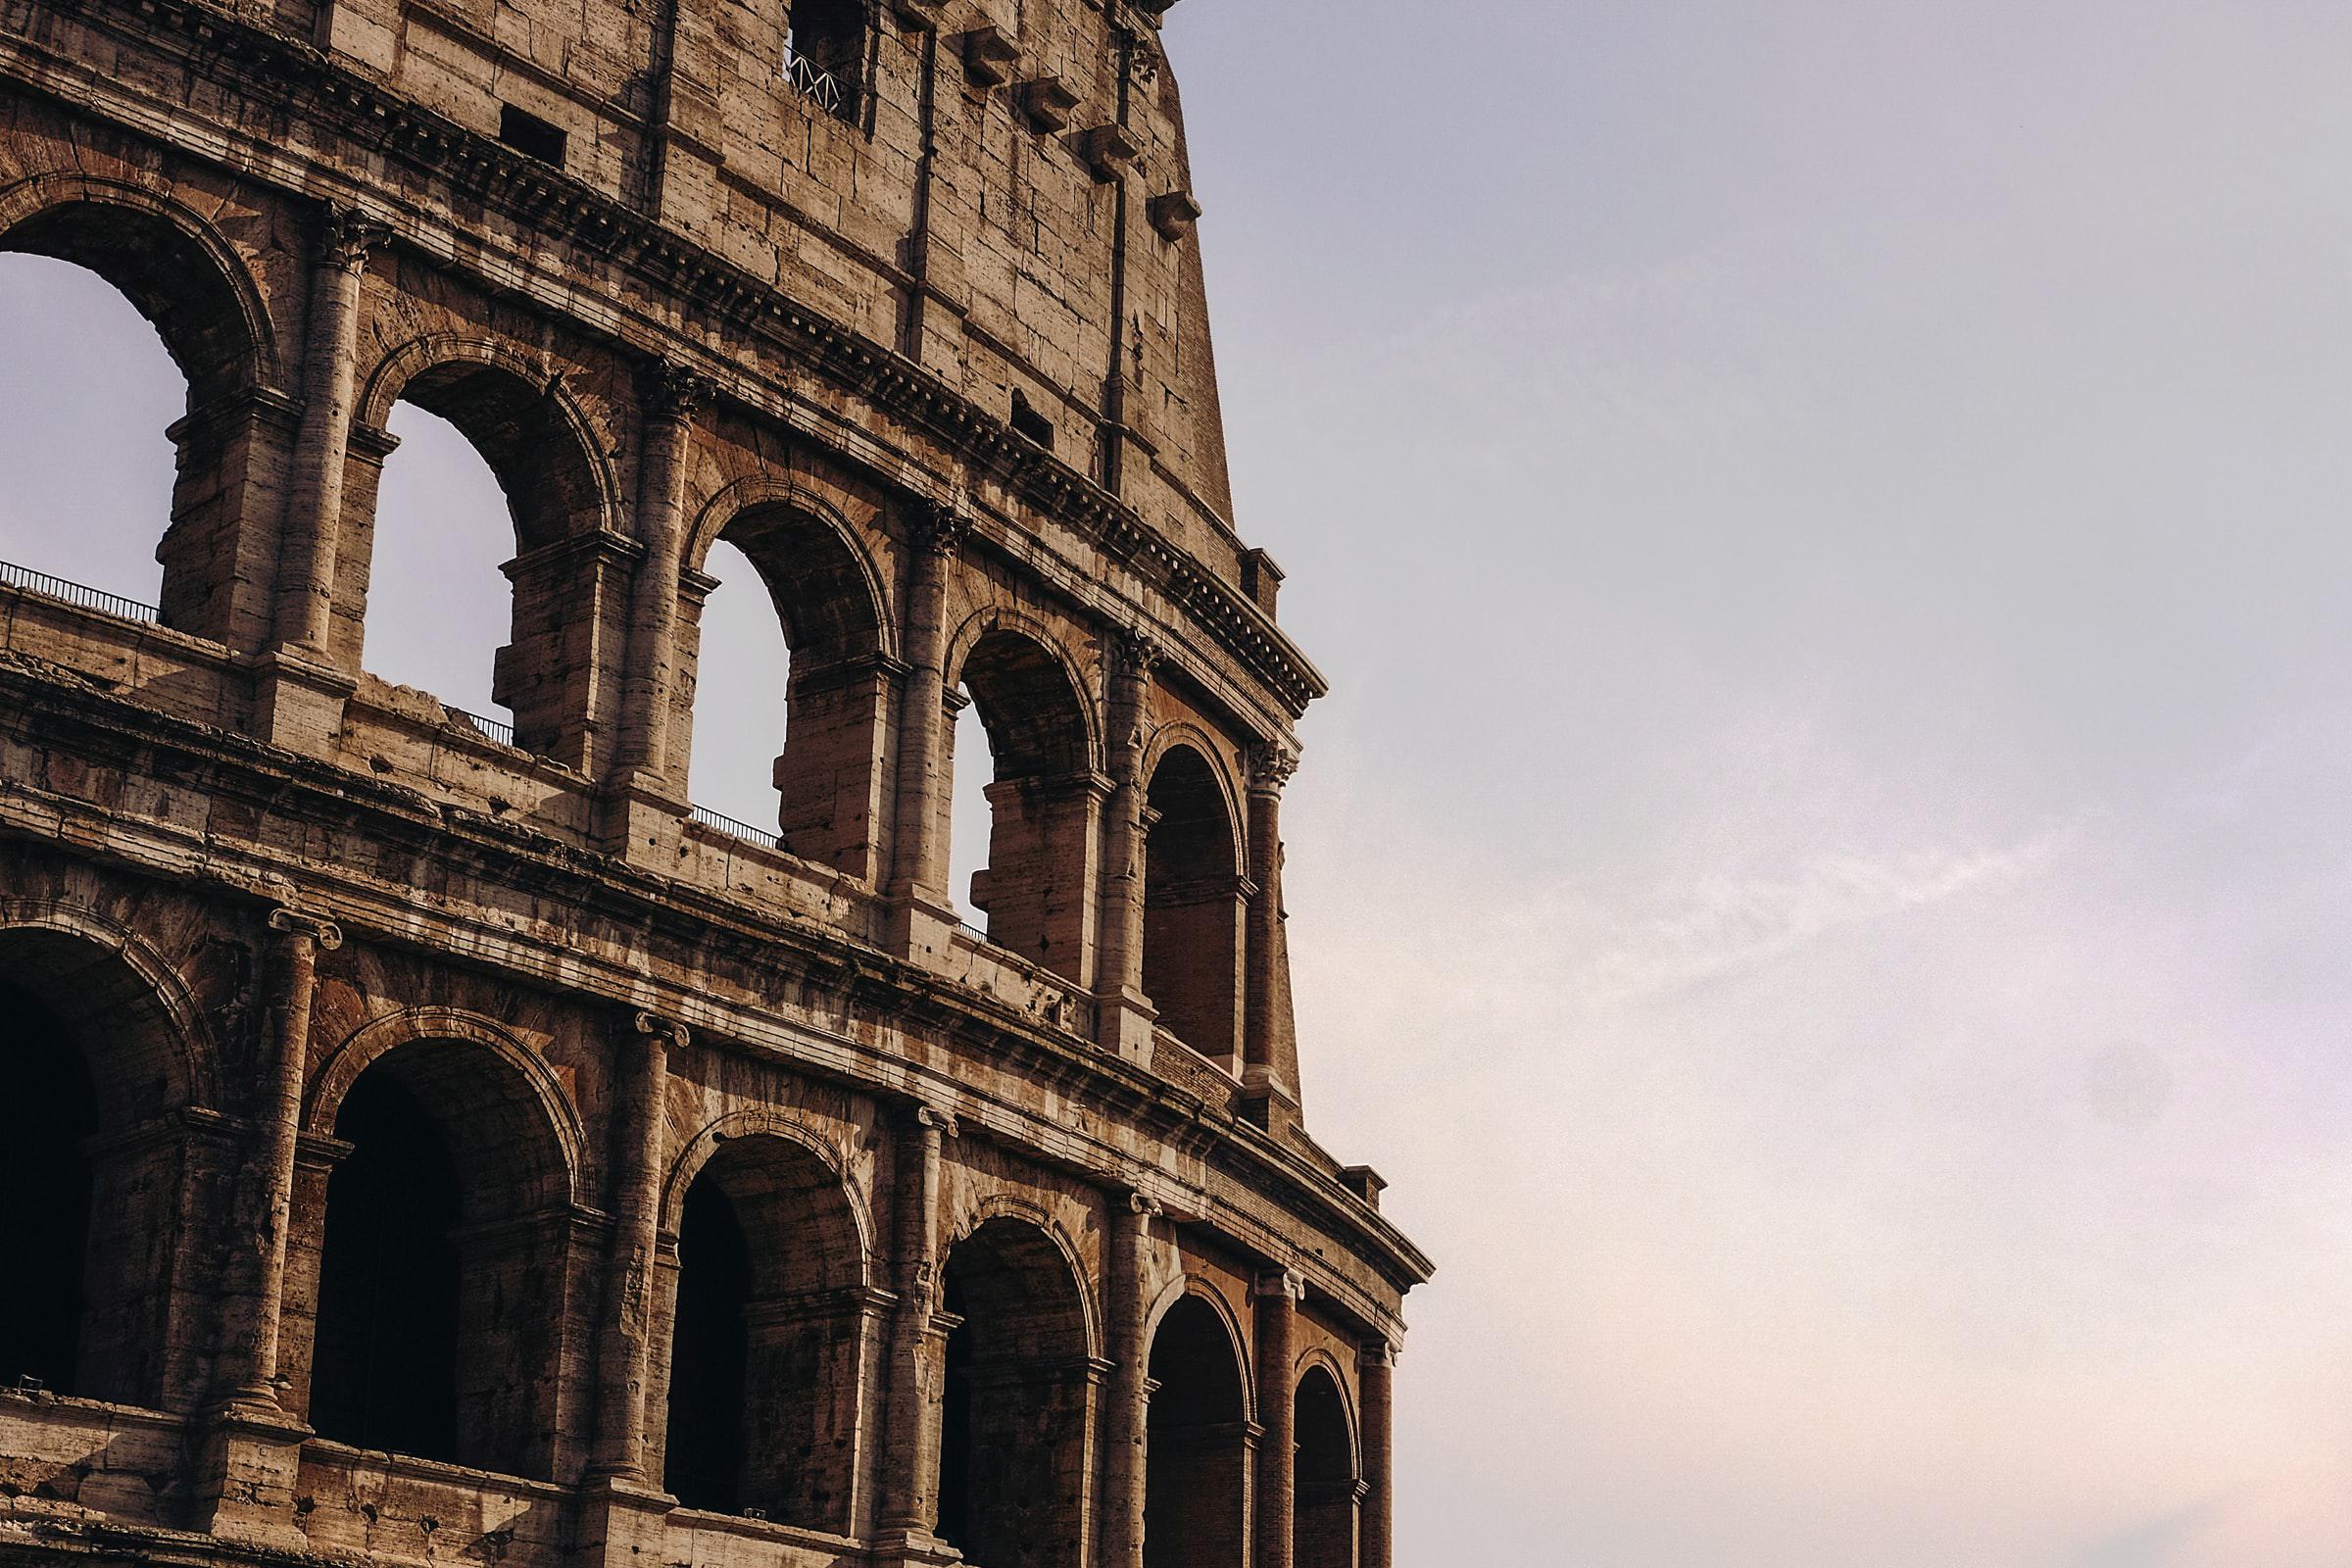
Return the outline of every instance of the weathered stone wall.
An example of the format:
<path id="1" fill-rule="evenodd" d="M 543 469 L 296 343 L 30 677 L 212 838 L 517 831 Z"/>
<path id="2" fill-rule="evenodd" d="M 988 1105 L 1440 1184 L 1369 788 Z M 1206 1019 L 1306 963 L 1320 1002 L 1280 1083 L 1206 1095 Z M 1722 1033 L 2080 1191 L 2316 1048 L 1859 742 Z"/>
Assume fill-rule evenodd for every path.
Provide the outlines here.
<path id="1" fill-rule="evenodd" d="M 725 1561 L 1021 1564 L 1385 1563 L 1386 1449 L 1353 1436 L 1427 1262 L 1302 1130 L 1281 921 L 1278 802 L 1318 677 L 1273 621 L 1276 568 L 1234 537 L 1178 107 L 1151 6 L 1060 0 L 614 4 L 24 0 L 0 8 L 0 243 L 96 270 L 155 322 L 190 385 L 153 611 L 53 585 L 0 587 L 0 1072 L 41 1059 L 43 1157 L 9 1176 L 54 1224 L 25 1234 L 26 1305 L 1 1322 L 0 1488 L 0 1560 L 120 1549 L 174 1561 L 278 1552 L 419 1562 Z M 376 499 L 402 400 L 449 418 L 492 466 L 512 507 L 514 621 L 492 684 L 514 732 L 368 672 Z M 695 817 L 687 797 L 708 552 L 723 538 L 760 569 L 793 649 L 773 826 L 754 838 Z M 957 924 L 945 879 L 956 770 L 994 771 L 983 938 Z M 954 713 L 977 707 L 991 756 L 955 756 Z M 1315 1512 L 1292 1508 L 1296 1465 L 1313 1463 Z"/>

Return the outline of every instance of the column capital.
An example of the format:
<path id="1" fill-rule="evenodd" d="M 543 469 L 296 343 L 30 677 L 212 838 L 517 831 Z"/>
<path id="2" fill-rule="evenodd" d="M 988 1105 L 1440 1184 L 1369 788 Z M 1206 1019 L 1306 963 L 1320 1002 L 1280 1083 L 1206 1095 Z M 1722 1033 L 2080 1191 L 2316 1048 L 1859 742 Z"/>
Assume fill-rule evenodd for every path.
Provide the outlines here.
<path id="1" fill-rule="evenodd" d="M 1287 1298 L 1295 1303 L 1303 1294 L 1304 1284 L 1303 1276 L 1296 1268 L 1261 1270 L 1255 1277 L 1253 1295 L 1262 1299 Z"/>
<path id="2" fill-rule="evenodd" d="M 1102 654 L 1107 670 L 1113 677 L 1143 683 L 1149 682 L 1156 668 L 1165 662 L 1165 651 L 1148 634 L 1135 628 L 1119 627 L 1113 629 L 1102 639 Z"/>
<path id="3" fill-rule="evenodd" d="M 1146 1220 L 1160 1217 L 1164 1211 L 1158 1200 L 1148 1194 L 1138 1191 L 1128 1191 L 1121 1195 L 1117 1201 L 1117 1206 L 1120 1211 L 1132 1214 Z"/>
<path id="4" fill-rule="evenodd" d="M 333 951 L 342 945 L 343 937 L 339 926 L 332 920 L 309 914 L 289 906 L 280 906 L 270 910 L 267 923 L 272 931 L 310 940 L 325 951 Z"/>
<path id="5" fill-rule="evenodd" d="M 916 1102 L 907 1112 L 908 1124 L 919 1130 L 937 1130 L 943 1138 L 955 1138 L 960 1135 L 959 1121 L 953 1112 L 925 1102 Z"/>
<path id="6" fill-rule="evenodd" d="M 968 517 L 951 505 L 926 498 L 916 498 L 908 509 L 910 539 L 918 551 L 927 556 L 942 560 L 955 556 L 971 530 Z"/>
<path id="7" fill-rule="evenodd" d="M 690 1030 L 683 1023 L 647 1010 L 638 1010 L 632 1016 L 632 1033 L 638 1036 L 647 1037 L 667 1049 L 674 1050 L 683 1049 L 690 1041 Z"/>
<path id="8" fill-rule="evenodd" d="M 1368 1336 L 1360 1341 L 1358 1348 L 1359 1361 L 1364 1367 L 1394 1368 L 1401 1347 L 1385 1335 Z"/>
<path id="9" fill-rule="evenodd" d="M 338 203 L 326 205 L 314 258 L 320 267 L 356 274 L 363 271 L 370 255 L 390 242 L 390 229 L 361 214 L 358 209 Z"/>
<path id="10" fill-rule="evenodd" d="M 1299 760 L 1299 752 L 1296 745 L 1284 740 L 1273 740 L 1252 744 L 1246 751 L 1246 760 L 1249 792 L 1253 795 L 1279 795 L 1296 771 Z"/>
<path id="11" fill-rule="evenodd" d="M 640 394 L 646 414 L 653 418 L 685 421 L 709 406 L 717 397 L 717 382 L 710 375 L 674 362 L 663 360 L 653 364 L 642 377 Z"/>

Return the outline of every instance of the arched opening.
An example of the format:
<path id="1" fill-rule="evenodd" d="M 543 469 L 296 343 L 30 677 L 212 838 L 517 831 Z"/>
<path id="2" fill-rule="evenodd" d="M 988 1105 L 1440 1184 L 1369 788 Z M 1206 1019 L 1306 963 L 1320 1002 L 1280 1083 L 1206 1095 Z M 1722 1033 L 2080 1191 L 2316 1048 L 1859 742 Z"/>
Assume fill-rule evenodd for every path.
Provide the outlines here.
<path id="1" fill-rule="evenodd" d="M 168 1380 L 165 1325 L 188 1291 L 180 1256 L 184 1219 L 179 1203 L 198 1149 L 168 1115 L 189 1103 L 183 1038 L 155 983 L 110 948 L 60 929 L 21 927 L 0 932 L 0 1073 L 5 1076 L 10 1130 L 0 1141 L 0 1183 L 13 1204 L 8 1284 L 0 1290 L 0 1381 L 29 1376 L 56 1393 L 159 1407 L 188 1393 Z"/>
<path id="2" fill-rule="evenodd" d="M 383 679 L 425 691 L 459 711 L 512 722 L 493 691 L 498 651 L 507 641 L 514 597 L 502 569 L 514 553 L 505 496 L 490 466 L 453 423 L 405 401 L 393 410 L 386 431 L 400 449 L 400 461 L 386 465 L 376 495 L 367 583 L 366 668 Z"/>
<path id="3" fill-rule="evenodd" d="M 758 1510 L 772 1520 L 846 1535 L 856 1468 L 858 1364 L 862 1326 L 863 1249 L 837 1174 L 807 1150 L 781 1137 L 755 1136 L 725 1141 L 690 1185 L 680 1205 L 671 1355 L 665 1400 L 664 1486 L 687 1506 L 731 1513 Z"/>
<path id="4" fill-rule="evenodd" d="M 14 1219 L 11 1249 L 13 1283 L 0 1293 L 0 1381 L 15 1384 L 27 1377 L 58 1393 L 75 1394 L 85 1302 L 84 1271 L 95 1181 L 85 1145 L 100 1132 L 97 1097 L 81 1051 L 69 1026 L 35 997 L 15 985 L 0 984 L 0 1058 L 9 1077 L 13 1129 L 0 1143 L 0 1190 L 9 1194 Z"/>
<path id="5" fill-rule="evenodd" d="M 1250 1452 L 1244 1387 L 1238 1351 L 1224 1319 L 1201 1298 L 1187 1295 L 1168 1311 L 1154 1336 L 1148 1365 L 1154 1386 L 1149 1405 L 1145 1568 L 1238 1568 L 1248 1560 L 1247 1475 Z"/>
<path id="6" fill-rule="evenodd" d="M 986 1222 L 952 1250 L 944 1272 L 944 1306 L 952 1324 L 945 1348 L 938 1533 L 971 1561 L 989 1568 L 1074 1568 L 1082 1561 L 1085 1478 L 1091 1444 L 1092 1387 L 1081 1287 L 1065 1258 L 1042 1230 L 1020 1221 L 1001 1218 Z"/>
<path id="7" fill-rule="evenodd" d="M 1193 747 L 1179 745 L 1168 750 L 1153 771 L 1147 798 L 1151 824 L 1147 841 L 1143 984 L 1163 1024 L 1200 1054 L 1238 1066 L 1246 910 L 1243 881 L 1238 871 L 1237 836 L 1224 794 L 1207 760 Z"/>
<path id="8" fill-rule="evenodd" d="M 986 866 L 969 874 L 969 903 L 982 918 L 988 940 L 1084 986 L 1093 946 L 1096 832 L 1102 783 L 1094 774 L 1084 707 L 1065 666 L 1036 640 L 998 628 L 981 635 L 964 658 L 959 680 L 987 743 L 990 781 L 984 789 L 990 816 Z"/>
<path id="9" fill-rule="evenodd" d="M 117 598 L 100 608 L 137 616 L 151 611 L 166 625 L 247 650 L 267 639 L 270 564 L 261 554 L 272 529 L 249 530 L 247 516 L 274 519 L 275 492 L 256 480 L 275 464 L 253 469 L 257 446 L 277 447 L 286 434 L 264 423 L 254 399 L 261 352 L 245 300 L 205 246 L 156 210 L 70 198 L 21 220 L 0 234 L 0 363 L 43 366 L 40 398 L 26 400 L 0 435 L 0 559 Z"/>
<path id="10" fill-rule="evenodd" d="M 503 365 L 460 357 L 420 368 L 398 386 L 396 403 L 374 390 L 362 411 L 384 427 L 357 424 L 351 442 L 335 571 L 333 648 L 340 662 L 426 691 L 468 715 L 502 708 L 512 715 L 512 744 L 575 766 L 586 765 L 596 701 L 612 702 L 605 670 L 615 630 L 603 625 L 602 559 L 575 544 L 606 520 L 601 471 L 554 380 L 538 381 Z M 507 723 L 492 710 L 490 730 Z"/>
<path id="11" fill-rule="evenodd" d="M 1352 1432 L 1344 1396 L 1327 1367 L 1310 1365 L 1298 1383 L 1294 1410 L 1294 1435 L 1297 1446 L 1294 1488 L 1294 1568 L 1356 1568 L 1359 1484 Z"/>
<path id="12" fill-rule="evenodd" d="M 327 1180 L 307 1392 L 308 1418 L 320 1437 L 531 1478 L 551 1475 L 561 1337 L 566 1317 L 568 1171 L 548 1114 L 519 1073 L 485 1046 L 427 1039 L 397 1046 L 360 1073 L 336 1109 L 334 1136 L 351 1148 Z"/>
<path id="13" fill-rule="evenodd" d="M 837 527 L 796 508 L 763 505 L 739 514 L 722 528 L 700 572 L 690 573 L 681 594 L 680 681 L 692 795 L 696 802 L 776 837 L 786 851 L 867 881 L 875 875 L 889 688 L 881 653 L 881 608 L 862 561 Z"/>

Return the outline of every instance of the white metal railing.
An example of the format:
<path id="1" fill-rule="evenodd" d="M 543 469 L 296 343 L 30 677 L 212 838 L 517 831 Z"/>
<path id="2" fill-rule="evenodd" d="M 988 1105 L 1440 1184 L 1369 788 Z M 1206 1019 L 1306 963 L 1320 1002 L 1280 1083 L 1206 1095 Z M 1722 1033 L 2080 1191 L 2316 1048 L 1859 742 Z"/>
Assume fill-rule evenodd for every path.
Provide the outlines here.
<path id="1" fill-rule="evenodd" d="M 722 834 L 748 842 L 769 850 L 781 850 L 781 841 L 779 835 L 760 829 L 703 807 L 695 806 L 690 810 L 691 819 Z"/>
<path id="2" fill-rule="evenodd" d="M 791 85 L 830 115 L 839 117 L 843 114 L 846 99 L 840 83 L 833 74 L 814 65 L 805 56 L 793 50 L 788 39 L 785 60 L 785 74 Z"/>
<path id="3" fill-rule="evenodd" d="M 0 561 L 0 583 L 59 599 L 81 608 L 148 623 L 160 623 L 160 612 L 157 607 L 10 563 Z"/>

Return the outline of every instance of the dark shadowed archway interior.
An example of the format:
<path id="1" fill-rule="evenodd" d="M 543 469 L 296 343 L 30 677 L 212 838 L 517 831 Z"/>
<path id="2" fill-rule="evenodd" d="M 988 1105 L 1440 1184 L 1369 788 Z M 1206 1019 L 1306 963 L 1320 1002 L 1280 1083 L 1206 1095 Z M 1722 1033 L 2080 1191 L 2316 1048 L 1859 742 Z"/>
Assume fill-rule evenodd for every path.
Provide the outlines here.
<path id="1" fill-rule="evenodd" d="M 1344 1396 L 1327 1367 L 1310 1366 L 1298 1382 L 1294 1417 L 1297 1447 L 1294 1516 L 1294 1568 L 1355 1568 L 1357 1546 L 1358 1478 L 1353 1440 Z"/>
<path id="2" fill-rule="evenodd" d="M 0 981 L 0 1069 L 9 1085 L 11 1130 L 0 1142 L 0 1192 L 7 1193 L 12 1211 L 12 1282 L 0 1291 L 0 1381 L 13 1384 L 25 1376 L 58 1393 L 78 1393 L 75 1376 L 84 1308 L 84 1265 L 94 1179 L 84 1143 L 99 1131 L 98 1101 L 81 1054 L 64 1021 L 30 993 Z"/>
<path id="3" fill-rule="evenodd" d="M 1149 1407 L 1145 1568 L 1243 1568 L 1248 1552 L 1246 1494 L 1249 1454 L 1244 1385 L 1233 1338 L 1217 1311 L 1200 1297 L 1187 1296 L 1170 1308 L 1154 1336 L 1148 1365 L 1154 1387 Z"/>

